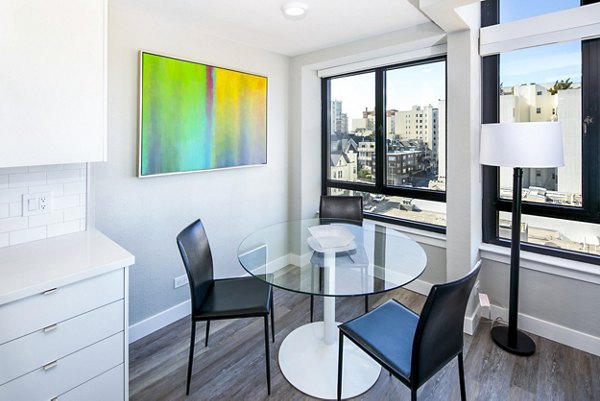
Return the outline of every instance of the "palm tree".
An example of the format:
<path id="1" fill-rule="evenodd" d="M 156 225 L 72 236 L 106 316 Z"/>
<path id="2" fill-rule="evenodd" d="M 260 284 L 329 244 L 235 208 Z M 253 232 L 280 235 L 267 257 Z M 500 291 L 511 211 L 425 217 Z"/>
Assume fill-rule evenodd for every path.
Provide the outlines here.
<path id="1" fill-rule="evenodd" d="M 566 80 L 562 80 L 558 81 L 558 79 L 553 86 L 549 89 L 547 90 L 552 94 L 550 95 L 554 95 L 560 90 L 564 90 L 569 89 L 572 85 L 571 79 L 567 78 Z"/>

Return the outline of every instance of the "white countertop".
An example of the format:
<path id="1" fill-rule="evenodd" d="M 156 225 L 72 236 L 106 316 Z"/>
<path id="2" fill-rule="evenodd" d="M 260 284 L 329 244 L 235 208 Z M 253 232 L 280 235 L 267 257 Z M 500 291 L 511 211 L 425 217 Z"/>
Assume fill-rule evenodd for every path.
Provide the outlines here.
<path id="1" fill-rule="evenodd" d="M 47 290 L 92 277 L 134 264 L 135 260 L 134 256 L 97 230 L 89 230 L 0 249 L 0 305 L 28 296 L 43 292 Z"/>

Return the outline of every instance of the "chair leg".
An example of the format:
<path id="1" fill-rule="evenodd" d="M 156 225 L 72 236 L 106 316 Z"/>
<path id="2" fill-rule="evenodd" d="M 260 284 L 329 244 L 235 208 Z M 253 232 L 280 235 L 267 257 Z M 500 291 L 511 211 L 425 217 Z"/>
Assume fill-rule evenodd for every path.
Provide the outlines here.
<path id="1" fill-rule="evenodd" d="M 272 337 L 272 341 L 275 342 L 275 336 L 274 317 L 274 308 L 273 293 L 271 288 L 271 296 L 270 307 L 271 327 Z"/>
<path id="2" fill-rule="evenodd" d="M 310 297 L 310 320 L 311 324 L 313 322 L 314 312 L 314 297 L 312 294 Z"/>
<path id="3" fill-rule="evenodd" d="M 265 315 L 264 318 L 265 340 L 265 351 L 266 369 L 267 379 L 268 395 L 272 394 L 271 393 L 270 369 L 270 350 L 269 339 L 268 316 Z"/>
<path id="4" fill-rule="evenodd" d="M 364 298 L 365 304 L 365 314 L 369 312 L 369 305 L 368 296 L 367 294 Z"/>
<path id="5" fill-rule="evenodd" d="M 458 354 L 458 361 L 459 375 L 460 385 L 461 397 L 461 401 L 466 401 L 466 390 L 465 386 L 464 369 L 463 357 L 463 353 L 462 352 Z"/>
<path id="6" fill-rule="evenodd" d="M 208 343 L 209 336 L 210 324 L 210 320 L 207 320 L 206 323 L 205 343 L 205 347 L 207 347 Z"/>
<path id="7" fill-rule="evenodd" d="M 338 368 L 337 391 L 337 401 L 341 400 L 342 394 L 342 385 L 343 363 L 343 343 L 344 337 L 342 331 L 340 331 L 339 334 L 339 340 L 338 363 Z"/>
<path id="8" fill-rule="evenodd" d="M 192 320 L 190 340 L 189 358 L 188 363 L 187 380 L 186 391 L 186 395 L 189 395 L 190 386 L 191 382 L 191 376 L 193 364 L 194 352 L 195 339 L 196 329 L 196 322 Z"/>

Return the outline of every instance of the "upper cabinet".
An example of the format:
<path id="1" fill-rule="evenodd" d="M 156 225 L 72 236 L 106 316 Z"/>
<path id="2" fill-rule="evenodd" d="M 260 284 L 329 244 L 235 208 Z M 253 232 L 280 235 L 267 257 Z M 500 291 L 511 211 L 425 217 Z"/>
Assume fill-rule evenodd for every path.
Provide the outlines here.
<path id="1" fill-rule="evenodd" d="M 106 161 L 107 22 L 107 0 L 1 0 L 0 5 L 0 167 L 100 161 Z"/>

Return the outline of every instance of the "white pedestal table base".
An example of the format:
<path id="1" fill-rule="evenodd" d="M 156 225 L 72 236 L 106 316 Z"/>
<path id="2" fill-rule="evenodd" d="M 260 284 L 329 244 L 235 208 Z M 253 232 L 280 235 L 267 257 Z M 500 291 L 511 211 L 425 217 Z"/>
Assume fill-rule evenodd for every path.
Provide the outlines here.
<path id="1" fill-rule="evenodd" d="M 324 340 L 324 322 L 316 322 L 301 326 L 293 331 L 283 340 L 279 352 L 279 366 L 284 376 L 295 388 L 312 397 L 324 399 L 337 399 L 337 380 L 338 342 L 337 337 L 333 344 L 327 345 Z M 349 340 L 345 338 L 344 342 L 343 369 L 343 381 L 342 398 L 350 398 L 362 394 L 374 385 L 378 378 L 381 370 L 380 366 Z"/>

